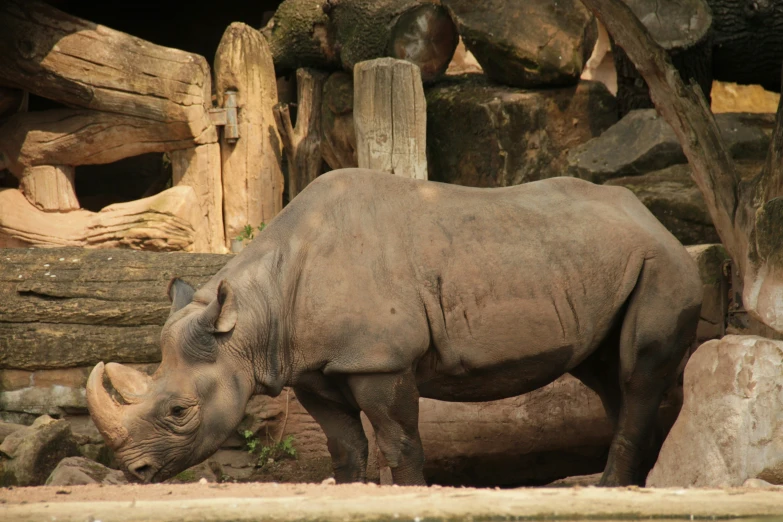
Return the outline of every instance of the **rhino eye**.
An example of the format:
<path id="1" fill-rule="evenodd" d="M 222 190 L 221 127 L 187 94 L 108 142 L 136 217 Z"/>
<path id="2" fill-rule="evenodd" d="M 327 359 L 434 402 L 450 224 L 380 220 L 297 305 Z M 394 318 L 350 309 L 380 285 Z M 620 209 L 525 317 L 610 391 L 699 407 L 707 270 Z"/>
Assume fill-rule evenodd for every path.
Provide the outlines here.
<path id="1" fill-rule="evenodd" d="M 183 417 L 186 411 L 188 409 L 182 406 L 173 406 L 171 409 L 171 416 L 176 417 Z"/>

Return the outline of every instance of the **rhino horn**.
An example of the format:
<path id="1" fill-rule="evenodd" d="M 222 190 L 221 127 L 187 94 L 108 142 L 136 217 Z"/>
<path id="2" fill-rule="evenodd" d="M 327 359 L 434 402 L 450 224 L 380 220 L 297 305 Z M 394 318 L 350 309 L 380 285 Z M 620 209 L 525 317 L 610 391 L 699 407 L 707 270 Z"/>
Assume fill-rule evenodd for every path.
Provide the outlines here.
<path id="1" fill-rule="evenodd" d="M 122 422 L 122 406 L 108 393 L 103 384 L 103 378 L 105 366 L 103 362 L 99 362 L 94 368 L 89 376 L 86 388 L 86 394 L 88 409 L 93 421 L 111 449 L 119 449 L 128 437 L 128 433 Z"/>
<path id="2" fill-rule="evenodd" d="M 126 403 L 133 404 L 140 402 L 147 393 L 151 378 L 147 375 L 132 368 L 115 363 L 107 363 L 105 368 L 112 385 Z"/>

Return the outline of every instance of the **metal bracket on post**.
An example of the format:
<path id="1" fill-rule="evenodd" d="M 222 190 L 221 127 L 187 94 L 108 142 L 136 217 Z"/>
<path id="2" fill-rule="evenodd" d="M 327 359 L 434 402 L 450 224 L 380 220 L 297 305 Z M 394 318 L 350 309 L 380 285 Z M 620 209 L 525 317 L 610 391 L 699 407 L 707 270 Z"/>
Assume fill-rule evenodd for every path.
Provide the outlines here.
<path id="1" fill-rule="evenodd" d="M 213 108 L 208 111 L 212 124 L 216 126 L 224 126 L 224 137 L 228 143 L 236 143 L 240 136 L 237 117 L 238 111 L 236 96 L 237 92 L 229 89 L 225 94 L 224 106 L 221 108 Z"/>

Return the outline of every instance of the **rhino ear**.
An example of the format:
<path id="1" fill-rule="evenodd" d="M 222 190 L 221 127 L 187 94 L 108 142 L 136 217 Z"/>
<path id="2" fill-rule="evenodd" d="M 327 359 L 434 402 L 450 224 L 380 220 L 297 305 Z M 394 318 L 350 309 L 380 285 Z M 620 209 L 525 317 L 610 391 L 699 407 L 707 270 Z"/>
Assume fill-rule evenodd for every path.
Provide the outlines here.
<path id="1" fill-rule="evenodd" d="M 206 308 L 202 314 L 202 324 L 208 325 L 215 332 L 222 333 L 226 333 L 232 330 L 236 324 L 238 313 L 238 309 L 235 296 L 230 284 L 226 280 L 222 280 L 219 284 L 216 297 Z"/>
<path id="2" fill-rule="evenodd" d="M 187 283 L 176 277 L 171 279 L 167 289 L 167 293 L 171 303 L 170 316 L 176 312 L 191 302 L 195 291 L 195 289 Z"/>

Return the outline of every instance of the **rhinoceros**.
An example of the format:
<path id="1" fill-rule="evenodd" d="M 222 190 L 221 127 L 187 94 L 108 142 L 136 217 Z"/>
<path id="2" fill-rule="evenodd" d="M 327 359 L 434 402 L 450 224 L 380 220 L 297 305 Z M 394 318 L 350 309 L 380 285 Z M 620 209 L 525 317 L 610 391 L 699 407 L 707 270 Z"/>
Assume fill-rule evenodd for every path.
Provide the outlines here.
<path id="1" fill-rule="evenodd" d="M 198 290 L 176 277 L 169 283 L 170 313 L 160 335 L 162 362 L 152 376 L 115 363 L 97 363 L 89 378 L 86 398 L 95 423 L 127 475 L 140 482 L 159 482 L 211 456 L 237 427 L 253 394 L 276 396 L 288 385 L 325 433 L 337 483 L 365 481 L 368 445 L 359 414 L 365 412 L 396 484 L 425 484 L 422 446 L 418 430 L 419 397 L 449 401 L 487 401 L 524 394 L 569 372 L 597 392 L 616 427 L 601 486 L 640 484 L 638 469 L 664 393 L 676 379 L 678 368 L 694 338 L 703 294 L 697 267 L 685 249 L 628 189 L 564 177 L 501 188 L 475 188 L 405 178 L 371 170 L 343 169 L 321 175 L 280 212 L 253 241 Z M 117 394 L 108 392 L 104 374 Z"/>

